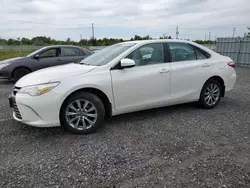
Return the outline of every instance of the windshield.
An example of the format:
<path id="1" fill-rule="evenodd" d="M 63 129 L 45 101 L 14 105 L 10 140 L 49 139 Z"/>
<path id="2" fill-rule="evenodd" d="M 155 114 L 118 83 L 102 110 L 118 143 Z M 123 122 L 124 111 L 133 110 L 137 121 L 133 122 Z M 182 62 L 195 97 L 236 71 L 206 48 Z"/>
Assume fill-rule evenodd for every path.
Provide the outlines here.
<path id="1" fill-rule="evenodd" d="M 86 64 L 95 66 L 99 66 L 104 65 L 108 63 L 121 54 L 134 45 L 136 44 L 134 43 L 119 43 L 107 47 L 89 56 L 81 61 L 80 64 Z"/>
<path id="2" fill-rule="evenodd" d="M 42 47 L 44 48 L 41 48 L 27 55 L 26 57 L 30 57 L 35 55 L 36 54 L 40 51 L 46 48 L 47 47 Z"/>

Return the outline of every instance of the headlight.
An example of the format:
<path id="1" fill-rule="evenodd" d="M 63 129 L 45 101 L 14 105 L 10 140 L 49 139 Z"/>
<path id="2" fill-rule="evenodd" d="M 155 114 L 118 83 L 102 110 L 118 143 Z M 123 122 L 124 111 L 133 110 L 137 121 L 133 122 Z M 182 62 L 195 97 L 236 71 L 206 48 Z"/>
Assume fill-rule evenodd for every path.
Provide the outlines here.
<path id="1" fill-rule="evenodd" d="M 18 93 L 24 93 L 28 94 L 32 96 L 37 96 L 47 93 L 60 84 L 58 83 L 60 82 L 53 82 L 55 83 L 50 83 L 46 84 L 36 85 L 24 87 L 19 90 Z"/>
<path id="2" fill-rule="evenodd" d="M 7 66 L 11 65 L 11 63 L 0 63 L 0 69 L 1 69 Z"/>

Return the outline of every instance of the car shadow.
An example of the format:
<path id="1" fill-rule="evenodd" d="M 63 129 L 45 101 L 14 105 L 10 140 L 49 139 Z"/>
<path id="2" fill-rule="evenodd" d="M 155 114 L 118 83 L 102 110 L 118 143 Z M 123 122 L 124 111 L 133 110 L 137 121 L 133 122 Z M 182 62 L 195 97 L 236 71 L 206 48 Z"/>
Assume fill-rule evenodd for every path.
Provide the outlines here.
<path id="1" fill-rule="evenodd" d="M 124 126 L 120 124 L 122 122 L 126 123 L 131 121 L 136 124 L 137 122 L 146 121 L 152 119 L 152 117 L 157 118 L 155 117 L 163 116 L 165 117 L 174 113 L 177 113 L 181 111 L 190 111 L 197 110 L 197 106 L 196 103 L 186 103 L 188 104 L 183 104 L 171 106 L 152 109 L 119 115 L 113 117 L 104 121 L 104 126 L 97 130 L 97 132 L 95 133 L 85 135 L 73 134 L 67 131 L 61 127 L 50 127 L 46 128 L 38 127 L 34 127 L 20 123 L 18 123 L 20 127 L 18 134 L 21 134 L 30 135 L 30 137 L 34 137 L 37 139 L 41 138 L 41 139 L 50 137 L 54 137 L 56 136 L 57 138 L 67 136 L 65 135 L 70 136 L 70 135 L 75 138 L 78 137 L 89 137 L 89 135 L 93 135 L 91 137 L 96 134 L 106 134 L 108 130 L 113 128 L 111 127 Z"/>
<path id="2" fill-rule="evenodd" d="M 142 120 L 152 119 L 152 115 L 154 117 L 165 115 L 170 115 L 179 111 L 182 111 L 199 109 L 199 108 L 196 103 L 184 103 L 186 104 L 182 104 L 169 106 L 157 108 L 145 110 L 129 113 L 124 114 L 115 116 L 110 119 L 111 122 L 115 122 L 124 121 L 122 120 L 130 121 L 130 119 L 133 119 L 133 121 L 139 120 L 144 119 Z"/>
<path id="3" fill-rule="evenodd" d="M 13 85 L 16 83 L 14 81 L 6 79 L 0 79 L 0 85 Z"/>

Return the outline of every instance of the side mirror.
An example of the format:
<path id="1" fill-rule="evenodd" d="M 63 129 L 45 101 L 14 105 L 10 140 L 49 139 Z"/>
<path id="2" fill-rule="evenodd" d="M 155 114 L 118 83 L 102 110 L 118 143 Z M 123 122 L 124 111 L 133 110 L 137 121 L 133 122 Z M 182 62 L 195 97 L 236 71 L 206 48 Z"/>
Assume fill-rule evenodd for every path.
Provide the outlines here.
<path id="1" fill-rule="evenodd" d="M 134 60 L 126 58 L 125 58 L 121 60 L 121 64 L 120 62 L 122 68 L 127 68 L 132 67 L 136 65 Z"/>
<path id="2" fill-rule="evenodd" d="M 41 55 L 37 54 L 33 57 L 38 60 L 40 57 L 40 56 Z"/>

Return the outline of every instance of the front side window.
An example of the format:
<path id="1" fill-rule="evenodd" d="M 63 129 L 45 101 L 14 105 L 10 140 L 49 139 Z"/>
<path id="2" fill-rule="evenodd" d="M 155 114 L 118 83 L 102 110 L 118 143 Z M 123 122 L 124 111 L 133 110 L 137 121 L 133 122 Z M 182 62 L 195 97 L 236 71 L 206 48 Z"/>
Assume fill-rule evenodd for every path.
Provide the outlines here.
<path id="1" fill-rule="evenodd" d="M 164 63 L 164 47 L 162 43 L 155 43 L 153 44 L 148 44 L 141 47 L 137 49 L 130 54 L 126 57 L 135 61 L 136 66 L 140 66 L 154 64 Z"/>
<path id="2" fill-rule="evenodd" d="M 38 55 L 41 57 L 42 58 L 57 57 L 58 55 L 58 50 L 56 49 L 51 49 L 44 51 Z"/>
<path id="3" fill-rule="evenodd" d="M 188 44 L 182 43 L 168 43 L 170 50 L 173 62 L 182 61 L 196 60 L 196 54 L 194 48 Z"/>

